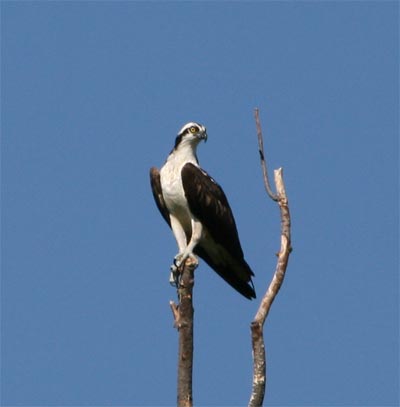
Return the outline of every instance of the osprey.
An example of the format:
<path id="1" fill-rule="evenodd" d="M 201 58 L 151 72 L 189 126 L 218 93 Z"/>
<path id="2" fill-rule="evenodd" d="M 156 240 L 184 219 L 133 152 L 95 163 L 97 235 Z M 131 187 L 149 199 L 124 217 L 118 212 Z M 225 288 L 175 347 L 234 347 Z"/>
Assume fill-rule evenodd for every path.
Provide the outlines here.
<path id="1" fill-rule="evenodd" d="M 196 153 L 197 146 L 202 140 L 207 141 L 206 127 L 193 121 L 183 126 L 176 138 L 174 147 L 160 171 L 154 167 L 150 169 L 151 187 L 156 204 L 162 215 L 172 230 L 178 246 L 179 252 L 175 257 L 174 264 L 171 268 L 175 274 L 180 265 L 190 256 L 196 260 L 193 253 L 199 256 L 229 284 L 240 293 L 248 299 L 256 297 L 255 291 L 251 278 L 254 274 L 245 260 L 239 239 L 235 221 L 227 199 L 221 187 L 204 170 L 200 168 Z"/>

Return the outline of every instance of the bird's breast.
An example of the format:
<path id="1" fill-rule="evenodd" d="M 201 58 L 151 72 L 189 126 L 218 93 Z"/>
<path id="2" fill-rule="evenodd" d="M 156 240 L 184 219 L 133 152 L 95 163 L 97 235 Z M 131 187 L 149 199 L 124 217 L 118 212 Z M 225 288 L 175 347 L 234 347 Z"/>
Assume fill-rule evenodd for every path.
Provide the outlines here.
<path id="1" fill-rule="evenodd" d="M 160 179 L 163 196 L 168 209 L 172 214 L 176 214 L 180 212 L 185 212 L 189 211 L 189 210 L 182 183 L 181 174 L 181 166 L 170 165 L 172 164 L 167 162 L 161 169 L 160 174 Z"/>

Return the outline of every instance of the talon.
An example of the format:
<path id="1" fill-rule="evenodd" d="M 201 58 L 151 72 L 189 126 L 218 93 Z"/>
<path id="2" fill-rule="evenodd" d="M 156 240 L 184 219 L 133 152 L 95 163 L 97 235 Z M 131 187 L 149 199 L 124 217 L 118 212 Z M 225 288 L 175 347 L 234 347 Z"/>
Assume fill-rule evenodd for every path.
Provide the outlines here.
<path id="1" fill-rule="evenodd" d="M 171 272 L 170 273 L 169 281 L 172 286 L 177 287 L 179 286 L 179 268 L 181 263 L 180 262 L 178 259 L 179 257 L 179 255 L 178 255 L 174 257 L 173 263 L 170 267 Z"/>
<path id="2" fill-rule="evenodd" d="M 177 268 L 176 268 L 173 266 L 171 266 L 171 270 L 169 280 L 170 285 L 175 286 L 173 287 L 178 287 L 179 281 L 179 274 Z"/>
<path id="3" fill-rule="evenodd" d="M 181 252 L 174 257 L 173 263 L 175 267 L 179 270 L 184 262 L 186 258 L 186 256 L 185 258 Z"/>
<path id="4" fill-rule="evenodd" d="M 174 258 L 173 263 L 170 267 L 171 272 L 170 273 L 169 282 L 172 286 L 177 287 L 179 287 L 180 283 L 180 270 L 185 263 L 187 259 L 190 259 L 195 268 L 199 264 L 197 259 L 194 255 L 190 254 L 186 256 L 182 254 L 177 254 Z"/>

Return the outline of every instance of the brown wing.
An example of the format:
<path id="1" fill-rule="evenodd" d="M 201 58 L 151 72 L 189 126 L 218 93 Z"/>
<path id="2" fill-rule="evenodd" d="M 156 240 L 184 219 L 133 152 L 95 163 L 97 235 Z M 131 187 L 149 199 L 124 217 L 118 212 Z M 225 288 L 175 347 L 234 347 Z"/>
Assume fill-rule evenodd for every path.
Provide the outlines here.
<path id="1" fill-rule="evenodd" d="M 251 278 L 254 274 L 245 261 L 233 215 L 227 199 L 221 187 L 203 170 L 188 162 L 181 170 L 182 182 L 188 204 L 192 213 L 206 228 L 213 242 L 200 242 L 194 251 L 201 257 L 223 278 L 232 286 L 247 298 L 255 298 L 255 293 Z M 219 247 L 215 251 L 215 246 Z"/>
<path id="2" fill-rule="evenodd" d="M 160 179 L 160 175 L 159 170 L 155 167 L 150 168 L 150 180 L 153 196 L 156 204 L 161 214 L 170 227 L 171 226 L 170 221 L 169 213 L 167 208 L 163 197 Z"/>
<path id="3" fill-rule="evenodd" d="M 182 180 L 184 191 L 191 211 L 206 227 L 216 242 L 224 244 L 235 257 L 242 258 L 243 254 L 239 239 L 235 221 L 230 207 L 226 197 L 222 189 L 205 171 L 188 162 L 182 169 Z"/>

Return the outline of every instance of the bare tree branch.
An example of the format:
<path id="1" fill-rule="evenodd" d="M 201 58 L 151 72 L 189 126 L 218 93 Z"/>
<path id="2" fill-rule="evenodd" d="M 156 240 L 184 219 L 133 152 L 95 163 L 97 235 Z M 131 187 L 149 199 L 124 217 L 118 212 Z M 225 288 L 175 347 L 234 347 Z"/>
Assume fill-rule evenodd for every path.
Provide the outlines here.
<path id="1" fill-rule="evenodd" d="M 265 394 L 266 380 L 266 355 L 263 334 L 263 327 L 272 304 L 283 282 L 291 250 L 290 221 L 290 213 L 281 168 L 274 171 L 274 177 L 277 194 L 273 193 L 270 187 L 263 147 L 262 133 L 259 118 L 259 111 L 255 108 L 255 116 L 261 164 L 263 172 L 264 182 L 265 187 L 268 194 L 273 200 L 277 202 L 280 210 L 281 224 L 281 246 L 277 261 L 276 269 L 271 282 L 260 304 L 259 308 L 251 325 L 251 330 L 253 354 L 253 381 L 252 392 L 248 406 L 251 407 L 257 407 L 262 406 Z"/>
<path id="2" fill-rule="evenodd" d="M 260 158 L 263 173 L 264 185 L 267 193 L 270 197 L 272 200 L 277 201 L 279 197 L 275 194 L 274 194 L 271 188 L 268 175 L 268 171 L 265 158 L 263 143 L 263 139 L 261 126 L 259 116 L 259 110 L 260 109 L 256 108 L 254 113 L 257 131 L 258 142 Z"/>
<path id="3" fill-rule="evenodd" d="M 193 318 L 194 312 L 192 299 L 194 282 L 194 271 L 197 267 L 197 263 L 193 258 L 189 257 L 185 262 L 180 272 L 180 281 L 178 291 L 179 304 L 177 305 L 172 301 L 170 301 L 170 306 L 173 313 L 175 323 L 174 324 L 178 331 L 179 335 L 178 364 L 177 397 L 177 407 L 193 407 L 192 382 L 193 352 Z"/>

